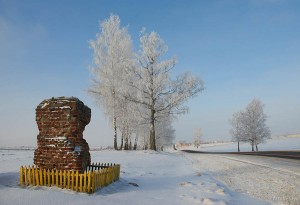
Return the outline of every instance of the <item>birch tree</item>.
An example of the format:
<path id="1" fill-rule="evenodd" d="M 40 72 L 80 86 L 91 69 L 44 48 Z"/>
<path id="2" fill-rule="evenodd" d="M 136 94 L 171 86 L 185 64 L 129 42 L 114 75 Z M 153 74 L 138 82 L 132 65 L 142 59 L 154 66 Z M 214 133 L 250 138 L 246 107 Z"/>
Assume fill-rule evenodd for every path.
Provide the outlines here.
<path id="1" fill-rule="evenodd" d="M 243 114 L 240 110 L 239 112 L 237 112 L 232 115 L 232 119 L 230 121 L 232 127 L 230 131 L 230 133 L 232 136 L 233 141 L 238 143 L 238 152 L 240 152 L 240 142 L 245 141 L 245 137 L 243 121 Z"/>
<path id="2" fill-rule="evenodd" d="M 195 147 L 196 145 L 197 149 L 200 145 L 202 140 L 202 132 L 200 128 L 199 128 L 195 130 L 194 132 L 193 141 Z"/>
<path id="3" fill-rule="evenodd" d="M 234 140 L 238 142 L 238 151 L 240 151 L 239 146 L 239 142 L 244 141 L 249 142 L 252 148 L 252 151 L 254 151 L 254 146 L 258 152 L 258 144 L 263 143 L 271 136 L 271 132 L 269 128 L 266 124 L 267 116 L 264 112 L 264 106 L 261 101 L 257 99 L 253 99 L 247 106 L 244 110 L 233 114 L 231 121 L 232 128 L 230 131 Z"/>
<path id="4" fill-rule="evenodd" d="M 183 114 L 188 111 L 188 107 L 183 105 L 189 98 L 194 96 L 203 90 L 203 81 L 199 78 L 187 73 L 181 75 L 172 80 L 171 77 L 171 72 L 176 63 L 175 57 L 167 60 L 162 60 L 162 58 L 168 49 L 166 45 L 156 32 L 152 32 L 149 34 L 142 31 L 140 39 L 140 51 L 137 59 L 139 64 L 130 70 L 131 75 L 130 87 L 136 91 L 135 94 L 131 94 L 127 95 L 127 99 L 145 108 L 146 110 L 142 117 L 148 122 L 150 133 L 149 141 L 151 150 L 156 150 L 155 124 L 171 115 Z"/>
<path id="5" fill-rule="evenodd" d="M 156 144 L 158 148 L 162 151 L 163 151 L 164 146 L 173 144 L 173 140 L 175 139 L 175 130 L 172 125 L 172 119 L 169 118 L 162 121 L 157 122 L 156 127 Z"/>
<path id="6" fill-rule="evenodd" d="M 254 150 L 254 145 L 256 149 L 256 151 L 258 151 L 258 144 L 266 142 L 265 141 L 265 140 L 271 137 L 271 133 L 270 129 L 266 125 L 267 116 L 264 112 L 264 105 L 261 101 L 257 99 L 253 99 L 247 106 L 243 114 L 242 120 L 243 120 L 245 136 L 247 140 L 251 143 L 252 149 L 253 152 Z"/>
<path id="7" fill-rule="evenodd" d="M 90 45 L 93 50 L 93 58 L 94 64 L 91 69 L 92 81 L 88 91 L 95 99 L 97 103 L 103 108 L 104 112 L 113 124 L 114 134 L 114 149 L 117 149 L 117 121 L 119 116 L 121 105 L 117 104 L 122 101 L 121 89 L 123 88 L 122 84 L 124 81 L 123 77 L 125 76 L 125 68 L 131 65 L 133 56 L 131 39 L 126 27 L 120 28 L 120 18 L 115 15 L 111 15 L 109 19 L 104 20 L 100 25 L 101 32 L 97 34 L 95 40 L 90 41 Z"/>

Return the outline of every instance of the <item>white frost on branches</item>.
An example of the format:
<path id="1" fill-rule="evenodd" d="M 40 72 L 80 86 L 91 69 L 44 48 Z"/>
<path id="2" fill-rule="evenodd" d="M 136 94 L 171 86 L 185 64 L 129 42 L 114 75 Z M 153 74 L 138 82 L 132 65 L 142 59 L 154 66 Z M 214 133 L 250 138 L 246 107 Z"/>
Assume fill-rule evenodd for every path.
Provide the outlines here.
<path id="1" fill-rule="evenodd" d="M 188 107 L 183 104 L 191 97 L 195 96 L 204 89 L 203 82 L 200 78 L 193 76 L 188 73 L 179 76 L 173 80 L 171 78 L 171 71 L 174 67 L 176 63 L 176 57 L 166 60 L 162 60 L 162 58 L 167 51 L 167 46 L 157 33 L 155 32 L 148 33 L 142 32 L 140 37 L 141 49 L 138 56 L 138 65 L 131 70 L 132 77 L 130 83 L 131 88 L 137 91 L 132 95 L 127 95 L 127 99 L 143 107 L 147 111 L 143 117 L 150 125 L 150 137 L 149 141 L 150 145 L 150 149 L 156 150 L 156 140 L 155 127 L 157 123 L 178 114 L 183 114 L 188 111 Z"/>
<path id="2" fill-rule="evenodd" d="M 136 145 L 138 133 L 148 132 L 151 136 L 147 139 L 144 137 L 144 143 L 149 143 L 149 149 L 156 150 L 157 145 L 161 146 L 171 141 L 174 137 L 174 130 L 171 124 L 176 115 L 186 113 L 189 109 L 184 104 L 189 98 L 195 96 L 204 89 L 203 81 L 199 78 L 187 73 L 180 75 L 174 79 L 171 79 L 171 72 L 177 62 L 175 57 L 165 60 L 162 59 L 168 50 L 167 46 L 156 32 L 147 33 L 143 30 L 140 36 L 140 51 L 136 55 L 132 50 L 132 45 L 131 38 L 126 28 L 120 28 L 120 20 L 118 16 L 111 15 L 110 18 L 101 23 L 101 33 L 97 34 L 96 39 L 90 42 L 91 47 L 94 52 L 94 66 L 90 69 L 93 77 L 89 91 L 103 109 L 106 115 L 112 122 L 114 129 L 114 148 L 117 149 L 117 130 L 121 130 L 122 136 L 121 149 L 125 139 L 125 148 L 130 144 L 132 135 L 136 135 L 135 142 Z"/>
<path id="3" fill-rule="evenodd" d="M 257 145 L 263 143 L 270 138 L 271 134 L 270 128 L 266 126 L 267 115 L 264 112 L 264 105 L 261 101 L 257 99 L 253 99 L 247 106 L 244 110 L 233 114 L 231 121 L 232 128 L 230 132 L 231 132 L 234 140 L 238 142 L 249 142 L 252 147 L 252 151 L 254 151 L 254 145 L 257 152 L 258 150 Z"/>
<path id="4" fill-rule="evenodd" d="M 131 37 L 128 33 L 127 28 L 120 28 L 120 21 L 119 16 L 111 15 L 110 18 L 104 21 L 100 25 L 101 29 L 101 33 L 97 34 L 95 40 L 90 41 L 90 45 L 94 52 L 94 65 L 91 69 L 92 77 L 92 83 L 89 89 L 89 93 L 95 98 L 97 103 L 103 108 L 104 112 L 113 123 L 114 133 L 114 148 L 117 149 L 117 120 L 123 112 L 124 104 L 122 100 L 121 92 L 123 80 L 127 67 L 131 66 L 133 57 Z"/>
<path id="5" fill-rule="evenodd" d="M 194 146 L 198 148 L 200 145 L 202 141 L 202 132 L 200 128 L 199 128 L 195 130 L 194 133 L 193 138 L 193 142 Z"/>

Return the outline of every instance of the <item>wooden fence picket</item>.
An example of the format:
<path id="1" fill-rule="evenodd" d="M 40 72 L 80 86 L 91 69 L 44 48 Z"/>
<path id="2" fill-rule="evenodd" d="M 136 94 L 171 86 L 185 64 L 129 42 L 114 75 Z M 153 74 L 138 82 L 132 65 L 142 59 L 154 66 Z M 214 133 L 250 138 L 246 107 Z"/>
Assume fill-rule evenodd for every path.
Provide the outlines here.
<path id="1" fill-rule="evenodd" d="M 54 174 L 54 170 L 52 168 L 51 173 L 52 182 L 51 185 L 54 186 L 54 177 L 55 179 Z"/>
<path id="2" fill-rule="evenodd" d="M 67 189 L 70 189 L 70 171 L 68 171 L 67 174 L 67 180 L 68 178 L 67 183 Z"/>
<path id="3" fill-rule="evenodd" d="M 79 191 L 78 190 L 79 185 L 78 187 L 79 174 L 77 170 L 76 173 L 76 177 L 75 175 L 76 182 L 75 191 Z"/>
<path id="4" fill-rule="evenodd" d="M 43 173 L 43 186 L 46 186 L 47 184 L 46 170 L 45 168 L 43 171 L 42 169 Z"/>
<path id="5" fill-rule="evenodd" d="M 91 188 L 91 172 L 88 172 L 88 191 L 86 192 L 90 192 Z"/>
<path id="6" fill-rule="evenodd" d="M 80 183 L 79 187 L 79 191 L 82 192 L 82 183 L 83 177 L 82 179 L 82 174 L 79 174 Z"/>
<path id="7" fill-rule="evenodd" d="M 20 169 L 19 178 L 20 186 L 24 185 L 23 184 L 23 168 L 21 165 Z"/>
<path id="8" fill-rule="evenodd" d="M 84 176 L 84 180 L 83 191 L 86 192 L 87 188 L 87 173 L 85 170 L 84 174 L 83 178 Z"/>
<path id="9" fill-rule="evenodd" d="M 37 186 L 42 185 L 39 180 L 40 180 L 39 174 L 39 170 L 34 169 L 33 172 L 34 172 L 34 176 L 32 177 L 35 177 L 35 181 Z"/>
<path id="10" fill-rule="evenodd" d="M 51 186 L 50 179 L 50 170 L 48 168 L 47 173 L 47 177 L 48 181 L 47 179 L 48 183 L 48 186 Z"/>

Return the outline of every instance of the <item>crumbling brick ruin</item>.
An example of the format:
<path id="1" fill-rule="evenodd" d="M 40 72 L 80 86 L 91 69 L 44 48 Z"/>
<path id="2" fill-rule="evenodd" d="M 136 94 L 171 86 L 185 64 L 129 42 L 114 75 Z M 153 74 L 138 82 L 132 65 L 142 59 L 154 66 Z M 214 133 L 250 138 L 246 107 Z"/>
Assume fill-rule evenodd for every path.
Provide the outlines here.
<path id="1" fill-rule="evenodd" d="M 86 106 L 78 99 L 73 97 L 69 98 L 63 97 L 58 97 L 45 100 L 38 105 L 36 109 L 36 121 L 38 126 L 39 132 L 37 139 L 38 146 L 34 153 L 34 164 L 43 169 L 73 170 L 84 171 L 87 165 L 91 162 L 88 143 L 83 138 L 83 132 L 86 125 L 90 122 L 91 116 L 91 109 Z"/>

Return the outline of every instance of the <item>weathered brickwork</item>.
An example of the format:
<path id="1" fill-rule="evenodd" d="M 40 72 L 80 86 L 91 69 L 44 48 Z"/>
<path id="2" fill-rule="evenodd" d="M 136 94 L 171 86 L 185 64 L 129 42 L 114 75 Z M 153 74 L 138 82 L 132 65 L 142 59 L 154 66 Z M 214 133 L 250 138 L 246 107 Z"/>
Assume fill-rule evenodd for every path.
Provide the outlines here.
<path id="1" fill-rule="evenodd" d="M 36 109 L 36 121 L 38 126 L 39 132 L 37 139 L 38 146 L 34 154 L 34 164 L 41 168 L 46 169 L 75 170 L 84 171 L 87 165 L 91 162 L 88 143 L 83 138 L 83 132 L 86 125 L 90 122 L 91 116 L 91 110 L 78 99 L 73 97 L 69 98 L 63 97 L 58 98 L 53 98 L 45 100 L 38 105 Z"/>

